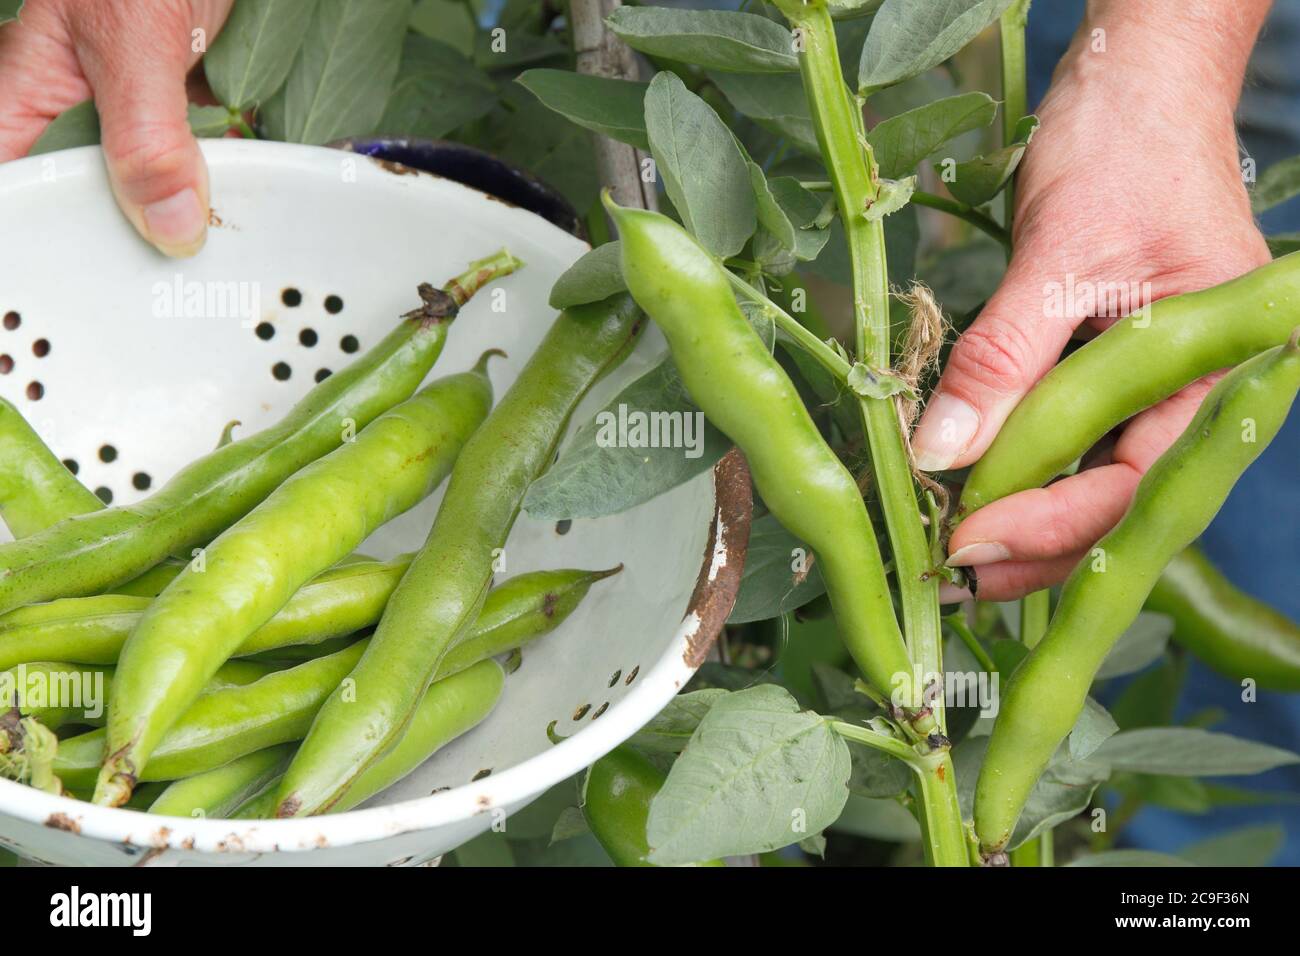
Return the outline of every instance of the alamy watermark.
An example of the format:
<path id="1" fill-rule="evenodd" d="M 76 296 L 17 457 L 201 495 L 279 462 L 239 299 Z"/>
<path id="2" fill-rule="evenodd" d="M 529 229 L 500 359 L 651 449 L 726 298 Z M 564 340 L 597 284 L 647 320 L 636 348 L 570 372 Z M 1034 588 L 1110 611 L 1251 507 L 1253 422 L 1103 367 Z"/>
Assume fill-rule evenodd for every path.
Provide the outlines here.
<path id="1" fill-rule="evenodd" d="M 36 709 L 56 708 L 80 711 L 85 719 L 94 720 L 103 715 L 105 706 L 104 673 L 98 670 L 53 670 L 45 668 L 29 668 L 27 664 L 21 664 L 14 668 L 0 673 L 0 699 L 7 706 L 16 706 L 24 712 Z"/>
<path id="2" fill-rule="evenodd" d="M 615 411 L 603 410 L 594 417 L 597 426 L 596 445 L 602 448 L 683 448 L 687 459 L 701 458 L 704 450 L 705 426 L 704 414 L 699 411 L 647 411 L 629 408 L 621 402 Z"/>
<path id="3" fill-rule="evenodd" d="M 1073 273 L 1067 273 L 1064 282 L 1047 282 L 1043 288 L 1045 317 L 1082 319 L 1093 317 L 1109 317 L 1118 318 L 1134 314 L 1133 325 L 1143 329 L 1151 323 L 1152 286 L 1150 282 L 1099 282 L 1077 279 Z"/>
<path id="4" fill-rule="evenodd" d="M 243 328 L 253 328 L 261 317 L 261 287 L 258 281 L 243 281 L 187 280 L 178 272 L 170 281 L 159 280 L 152 285 L 152 314 L 158 318 L 210 319 L 239 319 Z"/>

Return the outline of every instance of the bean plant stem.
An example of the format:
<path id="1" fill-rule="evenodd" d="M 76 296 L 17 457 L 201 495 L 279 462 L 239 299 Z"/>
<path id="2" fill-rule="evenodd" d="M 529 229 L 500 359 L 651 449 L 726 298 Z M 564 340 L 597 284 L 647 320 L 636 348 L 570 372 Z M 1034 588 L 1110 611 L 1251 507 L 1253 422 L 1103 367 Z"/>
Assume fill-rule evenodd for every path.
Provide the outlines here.
<path id="1" fill-rule="evenodd" d="M 883 220 L 867 220 L 865 213 L 878 194 L 878 179 L 872 152 L 864 137 L 861 109 L 844 84 L 832 21 L 824 2 L 805 3 L 786 0 L 778 4 L 799 35 L 801 74 L 824 163 L 829 170 L 852 262 L 856 346 L 859 360 L 882 371 L 891 365 L 889 294 Z M 903 609 L 903 628 L 914 669 L 921 679 L 942 674 L 942 649 L 937 576 L 932 576 L 929 547 L 917 499 L 911 464 L 894 400 L 862 398 L 859 402 L 870 446 L 874 474 L 892 548 Z M 934 865 L 966 865 L 968 859 L 951 761 L 945 747 L 929 755 L 920 774 L 920 815 L 928 860 Z M 946 731 L 942 685 L 930 704 L 939 733 Z M 924 688 L 913 688 L 914 702 Z"/>
<path id="2" fill-rule="evenodd" d="M 1031 0 L 1015 0 L 1000 17 L 1001 64 L 1003 99 L 1003 146 L 1009 145 L 1014 141 L 1016 128 L 1022 118 L 1028 113 L 1026 44 L 1025 31 Z M 1014 206 L 1014 181 L 1007 184 L 1003 193 L 1005 214 L 1004 219 L 1007 231 L 1011 230 Z"/>

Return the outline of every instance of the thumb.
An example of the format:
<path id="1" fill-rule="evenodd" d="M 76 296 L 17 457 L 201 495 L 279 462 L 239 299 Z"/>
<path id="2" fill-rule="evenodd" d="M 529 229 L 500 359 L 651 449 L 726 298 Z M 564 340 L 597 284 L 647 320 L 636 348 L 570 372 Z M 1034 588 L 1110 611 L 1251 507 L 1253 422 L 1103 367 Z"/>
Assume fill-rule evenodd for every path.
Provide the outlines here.
<path id="1" fill-rule="evenodd" d="M 1072 316 L 1050 317 L 1045 304 L 1045 279 L 1038 269 L 1024 265 L 1030 258 L 1016 253 L 1008 268 L 1005 278 L 978 318 L 954 345 L 942 377 L 911 439 L 918 470 L 939 471 L 964 466 L 976 460 L 986 449 L 1015 405 L 1056 361 L 1069 338 L 1076 320 Z"/>
<path id="2" fill-rule="evenodd" d="M 152 15 L 130 10 L 137 5 L 129 1 L 109 6 L 93 29 L 79 31 L 78 52 L 100 116 L 101 138 L 112 190 L 124 214 L 143 237 L 168 256 L 192 257 L 205 243 L 209 211 L 208 177 L 206 164 L 188 124 L 185 78 L 197 55 L 190 51 L 191 28 L 185 4 Z"/>

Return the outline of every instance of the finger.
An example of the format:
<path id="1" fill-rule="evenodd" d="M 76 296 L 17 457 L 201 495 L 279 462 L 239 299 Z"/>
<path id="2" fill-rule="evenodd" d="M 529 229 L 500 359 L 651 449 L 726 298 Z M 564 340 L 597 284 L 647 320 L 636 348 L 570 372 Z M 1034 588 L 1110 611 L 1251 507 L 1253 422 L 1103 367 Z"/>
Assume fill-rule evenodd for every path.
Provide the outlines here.
<path id="1" fill-rule="evenodd" d="M 1044 561 L 1086 550 L 1111 529 L 1126 512 L 1141 477 L 1185 429 L 1218 375 L 1200 380 L 1136 417 L 1121 435 L 1112 452 L 1110 463 L 1091 468 L 1042 488 L 1025 491 L 991 503 L 968 516 L 951 536 L 949 566 L 984 568 L 1006 561 Z"/>
<path id="2" fill-rule="evenodd" d="M 918 468 L 924 471 L 939 471 L 968 464 L 983 452 L 1018 401 L 1056 361 L 1076 323 L 1072 318 L 1045 316 L 1043 289 L 1047 279 L 1032 253 L 1015 252 L 1003 282 L 981 314 L 953 347 L 939 386 L 929 401 L 911 441 Z"/>
<path id="3" fill-rule="evenodd" d="M 0 98 L 0 163 L 25 156 L 52 120 L 66 109 L 90 98 L 90 89 L 83 77 L 72 46 L 59 39 L 61 25 L 48 5 L 27 4 L 19 21 L 8 23 L 0 32 L 0 89 L 5 92 Z"/>
<path id="4" fill-rule="evenodd" d="M 1031 593 L 1063 582 L 1078 564 L 1087 557 L 1087 551 L 1043 561 L 1010 561 L 989 565 L 979 569 L 975 594 L 979 600 L 999 602 L 1014 600 Z"/>
<path id="5" fill-rule="evenodd" d="M 192 22 L 188 3 L 154 3 L 146 14 L 138 0 L 87 9 L 87 16 L 77 24 L 73 34 L 83 68 L 92 88 L 100 117 L 102 142 L 112 190 L 124 213 L 141 235 L 168 256 L 189 256 L 197 252 L 205 242 L 209 210 L 207 168 L 187 120 L 186 75 L 196 56 L 191 49 Z"/>
<path id="6" fill-rule="evenodd" d="M 1117 462 L 1083 471 L 1046 487 L 1021 492 L 987 505 L 968 516 L 954 532 L 949 543 L 949 567 L 980 567 L 1006 561 L 1038 561 L 1078 552 L 1099 539 L 1121 518 L 1140 479 L 1140 472 L 1127 462 Z"/>

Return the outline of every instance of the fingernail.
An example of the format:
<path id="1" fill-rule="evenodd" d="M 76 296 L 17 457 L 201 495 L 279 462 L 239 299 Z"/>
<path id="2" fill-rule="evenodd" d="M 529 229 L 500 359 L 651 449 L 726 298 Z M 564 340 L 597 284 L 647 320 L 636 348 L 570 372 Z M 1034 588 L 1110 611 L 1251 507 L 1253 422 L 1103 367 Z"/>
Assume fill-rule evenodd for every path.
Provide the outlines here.
<path id="1" fill-rule="evenodd" d="M 941 394 L 930 403 L 912 439 L 912 444 L 917 466 L 923 472 L 941 471 L 949 468 L 975 437 L 980 421 L 977 412 L 965 402 L 950 395 Z"/>
<path id="2" fill-rule="evenodd" d="M 206 233 L 206 213 L 195 190 L 190 186 L 167 198 L 144 206 L 142 214 L 149 240 L 165 254 L 175 257 L 186 257 L 194 255 L 203 245 Z"/>
<path id="3" fill-rule="evenodd" d="M 941 582 L 938 595 L 940 604 L 951 604 L 960 603 L 972 599 L 972 595 L 968 589 L 960 587 L 948 582 Z"/>
<path id="4" fill-rule="evenodd" d="M 1003 545 L 997 542 L 979 542 L 961 547 L 950 555 L 945 564 L 950 567 L 964 567 L 984 565 L 1006 560 L 1011 557 L 1011 552 Z"/>

